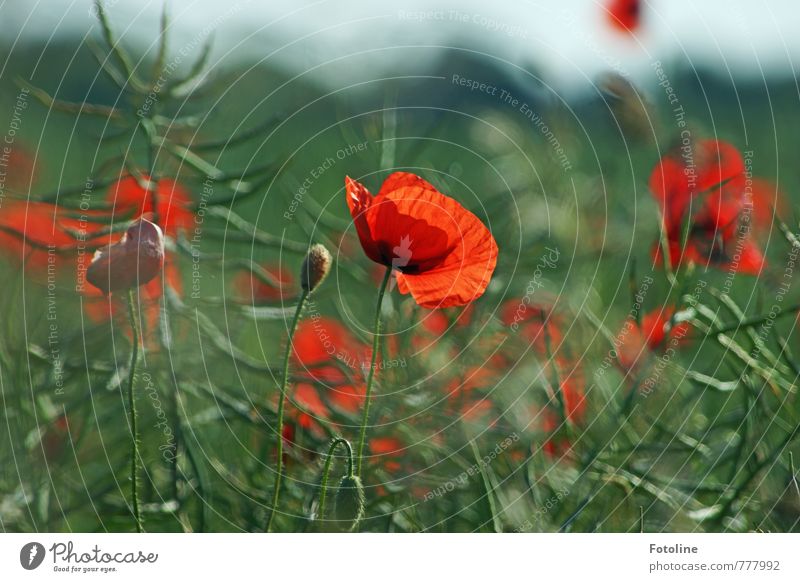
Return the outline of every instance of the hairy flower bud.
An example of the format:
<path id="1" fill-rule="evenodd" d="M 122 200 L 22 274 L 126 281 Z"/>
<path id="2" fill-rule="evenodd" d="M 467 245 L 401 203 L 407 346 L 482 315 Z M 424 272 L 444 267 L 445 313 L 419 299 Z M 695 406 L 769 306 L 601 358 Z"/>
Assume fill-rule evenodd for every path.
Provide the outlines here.
<path id="1" fill-rule="evenodd" d="M 359 477 L 354 475 L 346 475 L 341 480 L 336 492 L 334 510 L 334 516 L 338 528 L 342 531 L 354 531 L 363 517 L 365 509 L 365 495 L 362 483 Z"/>
<path id="2" fill-rule="evenodd" d="M 332 262 L 332 257 L 329 251 L 321 244 L 315 244 L 311 246 L 301 268 L 301 285 L 304 290 L 309 292 L 314 290 L 325 278 L 330 270 Z"/>
<path id="3" fill-rule="evenodd" d="M 121 291 L 146 284 L 161 271 L 164 261 L 164 239 L 160 227 L 144 218 L 130 226 L 118 243 L 99 249 L 95 254 L 86 272 L 86 280 L 106 294 L 115 291 Z"/>

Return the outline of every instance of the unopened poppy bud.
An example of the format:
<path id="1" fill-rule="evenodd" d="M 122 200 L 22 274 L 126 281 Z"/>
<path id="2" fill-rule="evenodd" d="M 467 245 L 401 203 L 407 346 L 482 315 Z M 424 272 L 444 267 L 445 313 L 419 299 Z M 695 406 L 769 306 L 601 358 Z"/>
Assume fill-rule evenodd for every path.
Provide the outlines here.
<path id="1" fill-rule="evenodd" d="M 332 262 L 332 257 L 329 251 L 321 244 L 315 244 L 311 246 L 301 268 L 301 285 L 303 289 L 308 292 L 313 291 L 325 278 L 330 270 Z"/>
<path id="2" fill-rule="evenodd" d="M 160 227 L 144 218 L 130 226 L 118 243 L 102 248 L 96 252 L 86 272 L 86 280 L 107 295 L 111 292 L 124 290 L 143 285 L 152 280 L 162 269 L 164 261 L 164 239 Z"/>
<path id="3" fill-rule="evenodd" d="M 365 495 L 362 483 L 359 477 L 354 475 L 346 475 L 341 480 L 336 492 L 334 508 L 334 516 L 338 528 L 342 531 L 354 531 L 363 517 L 365 509 Z"/>

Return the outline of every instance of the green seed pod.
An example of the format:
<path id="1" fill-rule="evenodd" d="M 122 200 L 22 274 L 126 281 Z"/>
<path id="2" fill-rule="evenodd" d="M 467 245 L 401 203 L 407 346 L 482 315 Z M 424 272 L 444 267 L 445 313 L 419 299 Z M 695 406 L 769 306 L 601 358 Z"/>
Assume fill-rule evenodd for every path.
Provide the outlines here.
<path id="1" fill-rule="evenodd" d="M 332 264 L 332 257 L 329 251 L 321 244 L 314 244 L 310 248 L 301 268 L 301 285 L 304 290 L 309 292 L 314 290 L 322 282 L 329 272 Z"/>
<path id="2" fill-rule="evenodd" d="M 359 477 L 352 475 L 346 475 L 341 480 L 336 492 L 334 508 L 334 517 L 337 526 L 340 530 L 349 532 L 355 530 L 363 517 L 365 509 L 365 495 L 362 483 Z"/>

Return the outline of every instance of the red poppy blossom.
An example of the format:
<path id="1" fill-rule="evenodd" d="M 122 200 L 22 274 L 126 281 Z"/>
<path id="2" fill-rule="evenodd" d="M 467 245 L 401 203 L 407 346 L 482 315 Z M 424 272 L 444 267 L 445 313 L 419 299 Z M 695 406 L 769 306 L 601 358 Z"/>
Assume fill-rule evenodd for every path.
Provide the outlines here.
<path id="1" fill-rule="evenodd" d="M 292 357 L 294 374 L 304 380 L 296 385 L 301 392 L 296 395 L 297 402 L 316 415 L 327 419 L 334 410 L 346 414 L 355 414 L 360 410 L 365 398 L 366 390 L 363 384 L 364 368 L 369 366 L 371 349 L 358 341 L 340 322 L 327 317 L 317 316 L 300 322 L 294 336 Z"/>
<path id="2" fill-rule="evenodd" d="M 369 448 L 373 457 L 372 462 L 381 466 L 389 473 L 395 472 L 400 470 L 402 466 L 399 460 L 407 447 L 398 438 L 392 437 L 372 438 L 369 443 Z"/>
<path id="3" fill-rule="evenodd" d="M 3 184 L 10 189 L 26 194 L 31 186 L 37 181 L 38 173 L 33 153 L 29 149 L 18 144 L 12 146 L 5 149 L 3 174 L 0 174 L 0 184 Z"/>
<path id="4" fill-rule="evenodd" d="M 124 214 L 131 213 L 134 219 L 146 215 L 152 215 L 157 223 L 163 230 L 166 235 L 174 238 L 179 230 L 188 230 L 194 223 L 194 214 L 191 209 L 192 203 L 191 198 L 184 188 L 174 180 L 163 178 L 158 181 L 158 185 L 155 191 L 155 205 L 153 191 L 146 189 L 140 182 L 147 184 L 148 180 L 147 175 L 138 179 L 132 176 L 125 176 L 110 187 L 107 197 L 108 201 L 113 204 L 116 211 Z"/>
<path id="5" fill-rule="evenodd" d="M 557 433 L 561 423 L 556 413 L 553 410 L 549 409 L 543 412 L 542 430 L 549 433 L 542 445 L 542 449 L 549 458 L 563 457 L 572 449 L 572 444 L 568 437 Z"/>
<path id="6" fill-rule="evenodd" d="M 421 307 L 435 308 L 465 305 L 481 296 L 488 285 L 496 264 L 498 248 L 492 235 L 479 219 L 453 199 L 442 194 L 432 185 L 418 176 L 409 173 L 397 172 L 387 178 L 377 195 L 373 196 L 363 185 L 349 177 L 345 178 L 347 202 L 364 252 L 374 262 L 395 269 L 399 292 L 406 294 L 410 293 Z"/>
<path id="7" fill-rule="evenodd" d="M 67 416 L 63 414 L 57 417 L 45 428 L 41 438 L 41 444 L 45 457 L 48 462 L 55 462 L 62 456 L 71 438 L 69 423 Z"/>
<path id="8" fill-rule="evenodd" d="M 695 144 L 676 148 L 661 159 L 651 174 L 650 188 L 662 211 L 663 226 L 671 265 L 675 269 L 685 260 L 705 265 L 732 269 L 738 272 L 756 274 L 764 267 L 765 260 L 751 233 L 753 226 L 745 212 L 754 203 L 746 197 L 747 186 L 744 159 L 734 146 L 718 140 L 703 140 Z M 656 245 L 655 258 L 660 259 L 663 253 L 662 245 Z M 688 235 L 685 247 L 681 245 L 688 227 Z"/>
<path id="9" fill-rule="evenodd" d="M 50 262 L 58 267 L 63 266 L 65 261 L 76 259 L 80 248 L 92 248 L 109 239 L 105 237 L 92 239 L 91 244 L 78 238 L 98 231 L 102 225 L 75 218 L 56 205 L 44 202 L 31 202 L 15 200 L 7 200 L 3 204 L 0 214 L 0 248 L 11 258 L 25 262 L 26 268 L 41 272 Z"/>
<path id="10" fill-rule="evenodd" d="M 252 270 L 241 270 L 233 277 L 232 284 L 236 299 L 241 302 L 257 305 L 276 302 L 288 299 L 296 294 L 294 276 L 286 269 L 278 269 L 271 266 L 264 266 L 265 271 L 271 276 L 272 281 L 268 281 Z"/>
<path id="11" fill-rule="evenodd" d="M 365 367 L 369 367 L 371 349 L 360 342 L 339 321 L 323 316 L 315 316 L 300 322 L 294 336 L 292 357 L 299 374 L 308 376 L 312 381 L 328 384 L 340 384 L 348 381 L 348 377 L 361 377 Z"/>
<path id="12" fill-rule="evenodd" d="M 173 180 L 166 178 L 159 180 L 153 205 L 153 193 L 149 191 L 132 176 L 128 175 L 120 179 L 109 188 L 107 198 L 117 213 L 130 214 L 132 218 L 146 218 L 155 220 L 166 236 L 175 237 L 179 231 L 189 229 L 194 223 L 194 214 L 191 209 L 192 203 L 190 196 L 182 186 Z M 160 314 L 161 296 L 166 285 L 180 296 L 183 285 L 177 259 L 173 252 L 165 251 L 163 269 L 163 276 L 157 276 L 140 288 L 140 304 L 143 310 L 147 329 L 155 330 Z M 94 321 L 100 323 L 118 314 L 124 314 L 124 305 L 115 297 L 100 297 L 89 287 L 84 287 L 83 293 L 85 297 L 84 307 L 88 316 Z M 141 180 L 146 186 L 148 178 L 144 175 Z"/>
<path id="13" fill-rule="evenodd" d="M 487 418 L 492 413 L 493 405 L 487 393 L 495 386 L 497 380 L 495 371 L 490 366 L 474 366 L 465 370 L 454 378 L 446 387 L 447 402 L 445 412 L 448 417 L 457 417 L 469 421 L 483 421 L 485 425 L 491 425 L 496 420 Z"/>
<path id="14" fill-rule="evenodd" d="M 552 348 L 561 343 L 563 336 L 560 330 L 562 316 L 553 312 L 553 304 L 548 300 L 536 303 L 527 302 L 522 299 L 512 299 L 504 303 L 500 315 L 502 322 L 527 340 L 539 354 L 545 354 L 547 348 L 545 340 L 548 336 Z"/>
<path id="15" fill-rule="evenodd" d="M 632 33 L 640 26 L 641 18 L 641 0 L 610 0 L 606 10 L 609 23 L 612 27 L 619 31 L 627 33 Z"/>
<path id="16" fill-rule="evenodd" d="M 665 348 L 667 341 L 679 342 L 686 336 L 690 327 L 688 323 L 681 322 L 668 329 L 668 325 L 674 313 L 674 308 L 670 307 L 656 309 L 644 315 L 641 319 L 641 324 L 637 325 L 633 319 L 628 320 L 623 328 L 618 334 L 617 357 L 621 367 L 625 370 L 633 370 L 639 362 L 646 360 L 651 353 L 659 352 Z"/>

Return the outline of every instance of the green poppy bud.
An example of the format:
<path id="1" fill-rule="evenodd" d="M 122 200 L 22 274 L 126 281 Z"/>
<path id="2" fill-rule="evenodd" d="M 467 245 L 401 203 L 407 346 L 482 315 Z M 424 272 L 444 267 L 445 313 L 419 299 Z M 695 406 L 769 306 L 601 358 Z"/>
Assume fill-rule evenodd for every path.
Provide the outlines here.
<path id="1" fill-rule="evenodd" d="M 301 268 L 301 285 L 304 290 L 309 292 L 314 290 L 325 278 L 329 272 L 332 264 L 332 257 L 329 251 L 321 244 L 315 244 L 311 246 Z"/>
<path id="2" fill-rule="evenodd" d="M 334 510 L 334 517 L 337 527 L 342 531 L 354 531 L 357 527 L 364 515 L 365 507 L 365 495 L 362 483 L 359 477 L 354 475 L 346 475 L 341 480 L 336 492 Z"/>

